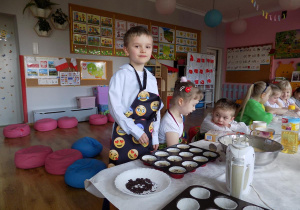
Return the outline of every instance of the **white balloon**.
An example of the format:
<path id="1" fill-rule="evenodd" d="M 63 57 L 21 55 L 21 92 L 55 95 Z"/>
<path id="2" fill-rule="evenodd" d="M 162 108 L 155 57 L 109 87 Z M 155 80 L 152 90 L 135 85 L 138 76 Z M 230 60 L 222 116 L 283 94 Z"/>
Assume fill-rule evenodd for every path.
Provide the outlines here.
<path id="1" fill-rule="evenodd" d="M 300 0 L 279 0 L 278 2 L 281 8 L 285 10 L 294 10 L 298 8 L 300 8 Z"/>
<path id="2" fill-rule="evenodd" d="M 156 10 L 159 12 L 157 13 L 164 14 L 169 14 L 173 13 L 176 7 L 176 0 L 156 0 L 155 4 L 156 8 Z"/>
<path id="3" fill-rule="evenodd" d="M 237 19 L 239 20 L 235 20 L 231 25 L 231 31 L 235 34 L 241 34 L 245 32 L 247 28 L 247 22 L 243 19 Z"/>

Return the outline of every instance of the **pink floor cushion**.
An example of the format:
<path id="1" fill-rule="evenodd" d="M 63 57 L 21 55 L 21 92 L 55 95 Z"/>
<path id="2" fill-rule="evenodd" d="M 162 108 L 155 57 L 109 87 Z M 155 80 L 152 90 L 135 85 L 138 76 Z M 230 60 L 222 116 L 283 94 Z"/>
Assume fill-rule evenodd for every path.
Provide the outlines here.
<path id="1" fill-rule="evenodd" d="M 29 125 L 25 124 L 13 124 L 6 126 L 3 130 L 3 135 L 7 138 L 15 138 L 22 137 L 26 136 L 30 134 L 30 129 Z"/>
<path id="2" fill-rule="evenodd" d="M 65 174 L 66 171 L 69 166 L 77 160 L 83 158 L 82 154 L 79 150 L 73 149 L 63 149 L 54 152 L 47 156 L 45 162 L 45 169 L 48 173 L 56 175 L 61 175 Z"/>
<path id="3" fill-rule="evenodd" d="M 18 150 L 15 154 L 15 156 L 14 161 L 17 168 L 25 169 L 29 169 L 39 167 L 44 166 L 46 157 L 54 151 L 48 146 L 39 145 L 35 145 L 30 147 Z"/>
<path id="4" fill-rule="evenodd" d="M 44 118 L 46 119 L 41 119 L 36 121 L 34 124 L 34 126 L 35 130 L 42 131 L 49 131 L 53 130 L 57 128 L 57 121 L 53 119 L 49 118 Z"/>
<path id="5" fill-rule="evenodd" d="M 71 148 L 79 150 L 82 154 L 84 158 L 87 158 L 94 157 L 100 154 L 103 148 L 102 144 L 95 139 L 90 137 L 85 137 L 78 140 L 74 143 L 73 144 Z"/>
<path id="6" fill-rule="evenodd" d="M 112 114 L 108 114 L 107 117 L 108 117 L 108 121 L 111 122 L 115 122 L 114 118 L 110 115 Z"/>
<path id="7" fill-rule="evenodd" d="M 78 119 L 77 121 L 76 117 L 62 117 L 58 119 L 58 127 L 61 128 L 72 128 L 77 126 L 78 124 Z"/>
<path id="8" fill-rule="evenodd" d="M 65 174 L 65 183 L 72 187 L 77 188 L 84 188 L 84 181 L 91 178 L 95 175 L 102 170 L 107 168 L 105 163 L 99 160 L 89 158 L 86 158 L 75 161 L 72 165 L 71 164 L 68 168 Z"/>
<path id="9" fill-rule="evenodd" d="M 96 114 L 92 114 L 94 115 L 90 115 L 89 118 L 89 123 L 92 125 L 102 125 L 107 123 L 108 121 L 108 119 L 106 115 Z"/>

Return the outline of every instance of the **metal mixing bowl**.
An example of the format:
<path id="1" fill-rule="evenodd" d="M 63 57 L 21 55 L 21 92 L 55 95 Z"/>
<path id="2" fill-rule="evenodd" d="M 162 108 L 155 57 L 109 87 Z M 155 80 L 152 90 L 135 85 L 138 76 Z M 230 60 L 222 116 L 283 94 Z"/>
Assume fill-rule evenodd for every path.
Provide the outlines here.
<path id="1" fill-rule="evenodd" d="M 224 151 L 226 153 L 227 145 L 231 144 L 235 141 L 239 140 L 244 141 L 248 141 L 249 145 L 253 147 L 255 151 L 255 166 L 264 166 L 269 164 L 274 161 L 277 157 L 279 152 L 284 149 L 283 148 L 283 147 L 280 143 L 273 140 L 257 136 L 249 135 L 227 135 L 220 137 L 218 140 L 221 144 Z"/>

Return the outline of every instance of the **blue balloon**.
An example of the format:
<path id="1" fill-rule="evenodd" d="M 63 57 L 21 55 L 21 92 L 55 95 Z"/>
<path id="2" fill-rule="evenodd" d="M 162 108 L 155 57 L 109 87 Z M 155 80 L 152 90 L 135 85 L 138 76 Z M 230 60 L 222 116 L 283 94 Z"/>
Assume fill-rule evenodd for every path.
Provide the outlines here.
<path id="1" fill-rule="evenodd" d="M 214 9 L 209 11 L 208 11 L 205 16 L 204 19 L 206 25 L 210 27 L 215 27 L 221 23 L 222 19 L 222 15 L 220 11 Z"/>

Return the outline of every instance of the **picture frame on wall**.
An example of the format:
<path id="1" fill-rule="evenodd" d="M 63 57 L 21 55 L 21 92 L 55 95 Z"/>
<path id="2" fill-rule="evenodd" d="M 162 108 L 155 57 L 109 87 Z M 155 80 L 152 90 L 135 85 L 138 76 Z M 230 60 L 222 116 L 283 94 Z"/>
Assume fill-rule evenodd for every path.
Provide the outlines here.
<path id="1" fill-rule="evenodd" d="M 82 80 L 105 80 L 107 79 L 107 75 L 106 62 L 102 61 L 96 62 L 85 61 L 81 61 L 80 63 L 81 79 Z"/>
<path id="2" fill-rule="evenodd" d="M 280 32 L 276 33 L 275 46 L 276 53 L 275 54 L 275 59 L 295 58 L 300 58 L 300 46 L 299 41 L 300 33 L 300 29 L 296 29 L 298 30 L 293 30 Z"/>
<path id="3" fill-rule="evenodd" d="M 294 82 L 299 82 L 300 80 L 300 71 L 293 71 L 291 81 Z"/>

